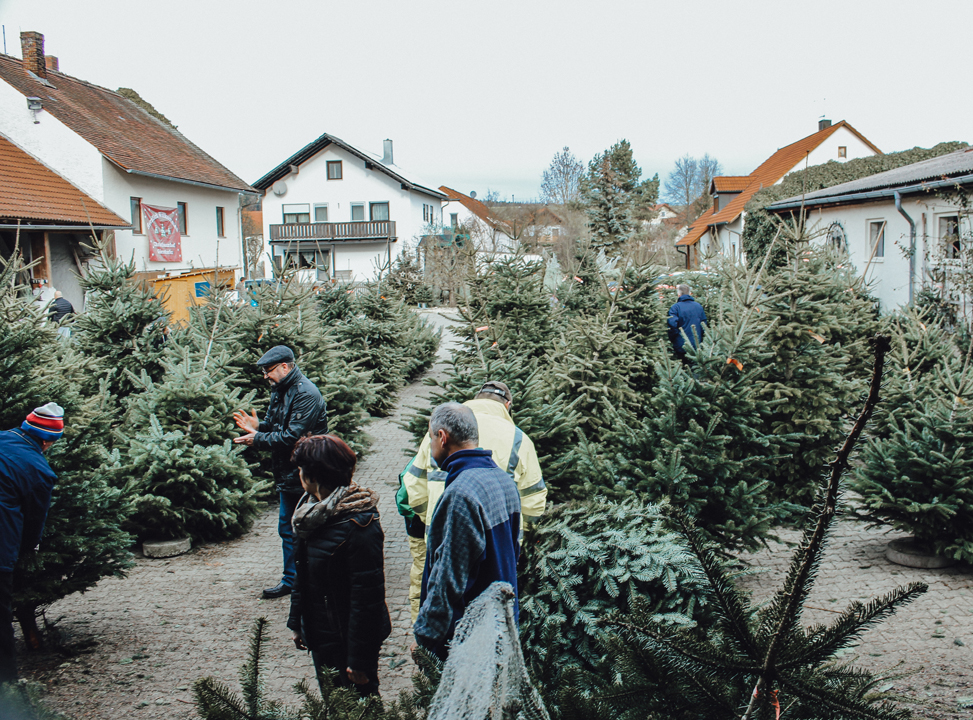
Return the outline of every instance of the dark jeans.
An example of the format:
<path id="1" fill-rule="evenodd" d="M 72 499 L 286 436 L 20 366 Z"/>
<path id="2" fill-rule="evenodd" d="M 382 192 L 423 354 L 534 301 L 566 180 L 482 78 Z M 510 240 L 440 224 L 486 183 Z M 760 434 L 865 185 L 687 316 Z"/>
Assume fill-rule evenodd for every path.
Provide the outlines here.
<path id="1" fill-rule="evenodd" d="M 13 572 L 0 572 L 0 683 L 7 682 L 15 682 L 17 678 L 16 651 L 13 629 L 12 598 L 12 586 Z"/>
<path id="2" fill-rule="evenodd" d="M 283 582 L 292 588 L 296 587 L 297 579 L 295 556 L 296 552 L 296 542 L 291 523 L 292 517 L 297 504 L 301 497 L 301 493 L 292 493 L 280 492 L 279 521 L 278 531 L 282 541 L 283 557 Z"/>
<path id="3" fill-rule="evenodd" d="M 352 668 L 364 672 L 369 678 L 369 682 L 362 685 L 354 684 L 348 677 L 345 664 L 342 660 L 345 653 L 324 652 L 312 651 L 311 653 L 319 685 L 323 696 L 326 695 L 325 685 L 326 677 L 336 665 L 341 665 L 337 668 L 338 672 L 332 680 L 334 687 L 346 687 L 355 688 L 361 697 L 379 694 L 379 684 L 377 675 L 378 665 L 378 653 L 376 652 L 375 661 L 372 667 L 364 668 Z"/>

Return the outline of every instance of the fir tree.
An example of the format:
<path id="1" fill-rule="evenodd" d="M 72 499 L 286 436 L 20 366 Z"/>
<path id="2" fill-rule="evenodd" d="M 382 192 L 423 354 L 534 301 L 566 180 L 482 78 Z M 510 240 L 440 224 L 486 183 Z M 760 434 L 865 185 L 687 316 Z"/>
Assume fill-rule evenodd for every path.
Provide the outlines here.
<path id="1" fill-rule="evenodd" d="M 104 243 L 97 243 L 100 264 L 92 267 L 80 281 L 86 297 L 85 312 L 79 315 L 73 326 L 73 336 L 82 352 L 100 364 L 102 376 L 108 380 L 108 391 L 118 400 L 124 402 L 138 387 L 133 382 L 131 372 L 137 377 L 144 372 L 154 381 L 163 374 L 162 358 L 167 338 L 169 316 L 161 301 L 145 283 L 134 280 L 136 270 L 134 262 L 125 263 L 115 257 Z"/>
<path id="2" fill-rule="evenodd" d="M 598 700 L 588 706 L 611 711 L 610 717 L 738 718 L 745 720 L 774 717 L 776 708 L 785 707 L 795 718 L 860 718 L 896 720 L 909 716 L 874 690 L 875 680 L 865 671 L 830 663 L 836 652 L 854 643 L 862 633 L 926 591 L 927 585 L 914 583 L 867 603 L 855 602 L 829 626 L 802 627 L 800 622 L 804 604 L 813 585 L 838 502 L 840 479 L 848 467 L 850 455 L 878 401 L 888 338 L 877 338 L 875 368 L 866 405 L 831 466 L 831 474 L 806 525 L 805 533 L 781 588 L 769 603 L 754 611 L 745 594 L 735 588 L 729 573 L 688 517 L 674 510 L 671 516 L 686 538 L 709 587 L 711 605 L 717 621 L 707 628 L 673 632 L 654 624 L 647 609 L 641 606 L 629 618 L 615 618 L 608 623 L 620 633 L 611 653 L 627 682 L 622 689 L 603 684 L 587 691 Z M 648 683 L 657 684 L 661 674 L 668 692 L 662 698 L 641 693 Z"/>
<path id="3" fill-rule="evenodd" d="M 37 612 L 66 595 L 92 587 L 102 576 L 122 575 L 130 562 L 128 548 L 131 538 L 119 528 L 127 507 L 120 493 L 107 485 L 102 469 L 115 410 L 107 391 L 87 398 L 80 393 L 96 370 L 89 361 L 77 354 L 68 344 L 58 342 L 55 327 L 46 321 L 46 313 L 17 281 L 23 267 L 19 252 L 8 261 L 0 261 L 0 429 L 18 428 L 28 412 L 52 400 L 64 408 L 66 422 L 63 437 L 49 450 L 48 459 L 58 478 L 52 492 L 52 501 L 39 551 L 21 553 L 15 572 L 14 608 L 29 646 L 38 647 L 41 641 L 36 622 Z"/>
<path id="4" fill-rule="evenodd" d="M 621 247 L 633 234 L 636 228 L 635 211 L 639 204 L 643 190 L 640 180 L 641 170 L 634 160 L 629 142 L 622 139 L 603 153 L 597 154 L 589 163 L 587 171 L 582 177 L 580 185 L 581 202 L 586 213 L 594 249 L 603 249 L 610 255 L 617 255 Z M 654 181 L 656 197 L 658 192 L 658 179 L 654 178 L 646 190 L 651 196 L 651 185 Z"/>

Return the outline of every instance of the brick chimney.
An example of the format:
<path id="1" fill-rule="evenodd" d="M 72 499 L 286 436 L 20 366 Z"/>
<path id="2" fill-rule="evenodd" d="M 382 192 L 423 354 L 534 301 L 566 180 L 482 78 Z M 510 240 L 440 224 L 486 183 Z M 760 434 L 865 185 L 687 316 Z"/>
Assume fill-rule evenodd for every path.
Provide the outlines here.
<path id="1" fill-rule="evenodd" d="M 45 62 L 47 70 L 55 72 L 59 72 L 59 64 L 57 56 L 45 56 Z"/>
<path id="2" fill-rule="evenodd" d="M 47 78 L 47 70 L 44 53 L 44 38 L 42 34 L 32 31 L 21 32 L 23 68 L 28 71 L 41 78 Z"/>
<path id="3" fill-rule="evenodd" d="M 832 123 L 830 119 L 819 119 L 819 132 L 827 128 L 831 127 Z"/>

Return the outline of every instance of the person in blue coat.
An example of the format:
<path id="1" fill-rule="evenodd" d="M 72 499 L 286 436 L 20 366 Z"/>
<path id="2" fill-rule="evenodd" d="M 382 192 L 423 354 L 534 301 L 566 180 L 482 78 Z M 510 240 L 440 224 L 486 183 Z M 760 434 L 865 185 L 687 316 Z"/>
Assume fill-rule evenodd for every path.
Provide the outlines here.
<path id="1" fill-rule="evenodd" d="M 704 308 L 692 297 L 690 286 L 680 283 L 677 287 L 678 300 L 669 309 L 667 320 L 668 328 L 668 336 L 675 354 L 684 364 L 688 363 L 686 356 L 685 343 L 687 338 L 694 350 L 703 337 L 707 320 Z"/>
<path id="2" fill-rule="evenodd" d="M 31 550 L 39 545 L 50 504 L 52 491 L 56 476 L 44 455 L 64 431 L 63 409 L 52 401 L 30 413 L 20 427 L 0 432 L 0 683 L 17 681 L 17 670 L 13 626 L 13 572 L 19 556 L 25 550 Z"/>
<path id="3" fill-rule="evenodd" d="M 517 591 L 517 564 L 520 548 L 519 540 L 521 507 L 519 491 L 513 479 L 494 462 L 491 451 L 478 447 L 479 435 L 476 417 L 469 407 L 452 402 L 438 406 L 432 413 L 429 424 L 431 455 L 446 474 L 445 489 L 430 521 L 427 543 L 427 557 L 422 581 L 421 604 L 413 629 L 416 643 L 445 660 L 456 626 L 469 604 L 494 582 L 507 582 Z M 519 609 L 515 600 L 515 619 Z"/>

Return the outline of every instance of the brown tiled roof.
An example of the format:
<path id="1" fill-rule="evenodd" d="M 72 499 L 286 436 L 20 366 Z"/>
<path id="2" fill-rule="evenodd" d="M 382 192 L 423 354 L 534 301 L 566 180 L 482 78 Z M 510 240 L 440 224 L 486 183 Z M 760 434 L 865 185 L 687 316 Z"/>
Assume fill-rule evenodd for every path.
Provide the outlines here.
<path id="1" fill-rule="evenodd" d="M 99 150 L 106 158 L 125 171 L 186 181 L 246 192 L 254 192 L 250 186 L 192 143 L 176 130 L 167 126 L 127 99 L 112 91 L 48 69 L 47 80 L 53 87 L 49 87 L 25 71 L 20 60 L 0 54 L 0 78 L 28 97 L 39 97 L 43 104 L 43 111 L 49 113 Z"/>
<path id="2" fill-rule="evenodd" d="M 459 202 L 463 205 L 471 212 L 485 222 L 499 229 L 501 224 L 497 219 L 492 216 L 488 207 L 483 203 L 469 196 L 454 190 L 446 186 L 440 186 L 439 190 L 450 200 L 454 200 Z"/>
<path id="3" fill-rule="evenodd" d="M 128 227 L 129 223 L 118 216 L 5 138 L 0 135 L 0 217 L 13 219 L 38 220 L 56 223 L 77 223 L 87 225 L 90 220 L 91 225 Z"/>
<path id="4" fill-rule="evenodd" d="M 712 185 L 713 190 L 718 193 L 723 192 L 727 193 L 740 192 L 745 189 L 752 179 L 748 176 L 720 176 L 713 178 Z"/>
<path id="5" fill-rule="evenodd" d="M 797 165 L 811 152 L 841 127 L 846 128 L 878 154 L 882 152 L 849 124 L 842 120 L 830 126 L 779 150 L 747 177 L 749 181 L 741 192 L 729 203 L 715 214 L 710 210 L 698 219 L 689 229 L 686 235 L 675 244 L 680 246 L 693 245 L 700 239 L 710 226 L 733 222 L 743 211 L 746 204 L 754 194 L 765 187 L 774 185 Z"/>

